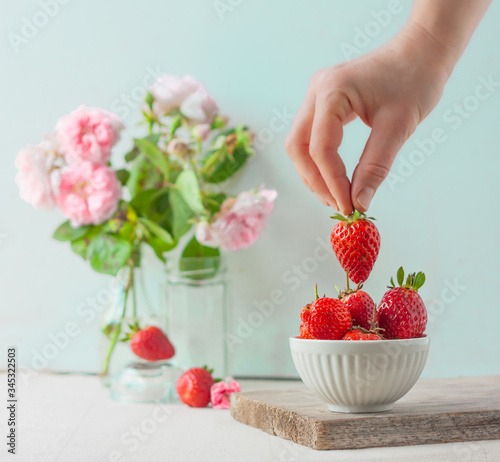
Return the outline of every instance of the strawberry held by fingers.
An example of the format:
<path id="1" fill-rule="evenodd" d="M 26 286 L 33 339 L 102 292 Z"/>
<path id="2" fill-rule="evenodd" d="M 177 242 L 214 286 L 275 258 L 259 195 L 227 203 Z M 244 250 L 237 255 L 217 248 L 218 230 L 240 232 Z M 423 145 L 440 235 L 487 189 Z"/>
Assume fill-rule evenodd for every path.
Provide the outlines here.
<path id="1" fill-rule="evenodd" d="M 351 327 L 351 317 L 348 309 L 340 300 L 327 297 L 318 298 L 317 293 L 317 286 L 315 289 L 315 299 L 311 304 L 307 305 L 302 309 L 301 316 L 301 338 L 305 338 L 335 340 L 340 340 Z"/>
<path id="2" fill-rule="evenodd" d="M 391 285 L 388 290 L 384 295 L 377 309 L 379 327 L 384 329 L 384 336 L 388 339 L 406 339 L 420 337 L 424 334 L 427 322 L 427 311 L 423 301 L 417 291 L 425 282 L 425 273 L 409 274 L 403 286 L 404 276 L 404 269 L 400 267 L 397 274 L 397 278 L 399 287 L 395 287 L 392 277 L 391 280 Z"/>
<path id="3" fill-rule="evenodd" d="M 372 221 L 373 217 L 368 217 L 363 213 L 356 211 L 347 217 L 337 214 L 330 218 L 341 220 L 333 228 L 331 234 L 331 244 L 336 256 L 344 270 L 348 273 L 348 277 L 355 283 L 360 283 L 366 281 L 369 275 L 372 270 L 378 255 L 380 247 L 380 235 L 376 226 Z"/>

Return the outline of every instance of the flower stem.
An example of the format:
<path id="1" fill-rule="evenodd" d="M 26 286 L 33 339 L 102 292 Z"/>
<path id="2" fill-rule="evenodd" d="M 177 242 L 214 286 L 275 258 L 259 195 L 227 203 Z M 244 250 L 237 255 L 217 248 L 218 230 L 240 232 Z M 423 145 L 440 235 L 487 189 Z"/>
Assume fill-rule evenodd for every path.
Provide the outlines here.
<path id="1" fill-rule="evenodd" d="M 349 285 L 349 275 L 347 270 L 346 273 L 346 284 L 347 282 L 346 290 L 348 291 L 350 290 Z"/>
<path id="2" fill-rule="evenodd" d="M 132 284 L 131 288 L 133 297 L 133 314 L 134 322 L 137 318 L 137 305 L 136 286 L 134 276 L 132 276 Z M 131 269 L 133 275 L 133 269 Z"/>
<path id="3" fill-rule="evenodd" d="M 125 291 L 123 304 L 121 316 L 118 324 L 112 338 L 111 338 L 107 353 L 104 362 L 103 367 L 99 375 L 104 376 L 108 375 L 109 369 L 109 363 L 113 352 L 119 337 L 121 333 L 122 326 L 126 311 L 128 296 L 130 290 L 133 286 L 133 268 L 130 268 L 130 272 L 127 284 L 125 287 Z"/>

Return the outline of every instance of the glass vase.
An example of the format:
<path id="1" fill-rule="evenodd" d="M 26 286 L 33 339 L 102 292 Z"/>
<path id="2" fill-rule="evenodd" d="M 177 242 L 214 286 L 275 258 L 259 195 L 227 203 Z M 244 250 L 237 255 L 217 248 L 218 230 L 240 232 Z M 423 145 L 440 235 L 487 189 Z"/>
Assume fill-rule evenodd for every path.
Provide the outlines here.
<path id="1" fill-rule="evenodd" d="M 103 315 L 101 329 L 103 334 L 102 339 L 101 354 L 102 358 L 100 376 L 104 384 L 111 387 L 111 396 L 117 400 L 133 402 L 148 402 L 152 401 L 175 402 L 175 382 L 182 372 L 169 361 L 157 361 L 149 362 L 138 357 L 131 351 L 129 338 L 133 335 L 133 328 L 144 328 L 148 326 L 156 326 L 165 332 L 166 328 L 166 311 L 161 300 L 161 289 L 157 285 L 159 298 L 155 299 L 150 287 L 146 285 L 146 280 L 143 269 L 126 267 L 118 275 L 114 284 L 115 290 L 107 309 Z"/>
<path id="2" fill-rule="evenodd" d="M 185 370 L 190 368 L 207 366 L 214 371 L 214 377 L 224 377 L 230 374 L 228 352 L 224 335 L 227 331 L 228 319 L 228 283 L 226 277 L 226 268 L 221 257 L 184 257 L 167 267 L 166 295 L 167 303 L 167 327 L 168 335 L 176 349 L 176 362 L 181 369 Z"/>

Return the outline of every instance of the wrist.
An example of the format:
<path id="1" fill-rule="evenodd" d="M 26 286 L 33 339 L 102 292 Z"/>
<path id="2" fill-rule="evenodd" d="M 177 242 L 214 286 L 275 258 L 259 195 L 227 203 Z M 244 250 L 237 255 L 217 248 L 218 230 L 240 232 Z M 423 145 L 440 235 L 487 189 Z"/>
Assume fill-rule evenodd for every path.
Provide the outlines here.
<path id="1" fill-rule="evenodd" d="M 400 31 L 394 38 L 394 45 L 403 56 L 407 57 L 410 61 L 416 65 L 421 65 L 427 73 L 432 75 L 437 79 L 442 81 L 444 85 L 450 76 L 460 56 L 460 51 L 453 46 L 450 46 L 442 41 L 424 26 L 416 21 L 410 20 Z"/>

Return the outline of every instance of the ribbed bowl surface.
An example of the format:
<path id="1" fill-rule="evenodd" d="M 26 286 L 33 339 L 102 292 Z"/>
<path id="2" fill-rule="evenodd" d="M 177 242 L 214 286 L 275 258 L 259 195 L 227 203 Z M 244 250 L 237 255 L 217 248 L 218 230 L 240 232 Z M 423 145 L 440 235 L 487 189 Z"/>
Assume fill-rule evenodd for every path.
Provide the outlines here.
<path id="1" fill-rule="evenodd" d="M 428 337 L 404 340 L 358 341 L 310 340 L 291 337 L 290 342 L 292 357 L 296 368 L 305 385 L 320 398 L 327 403 L 330 409 L 339 412 L 377 412 L 391 409 L 394 403 L 408 392 L 417 381 L 426 363 L 430 343 Z"/>

